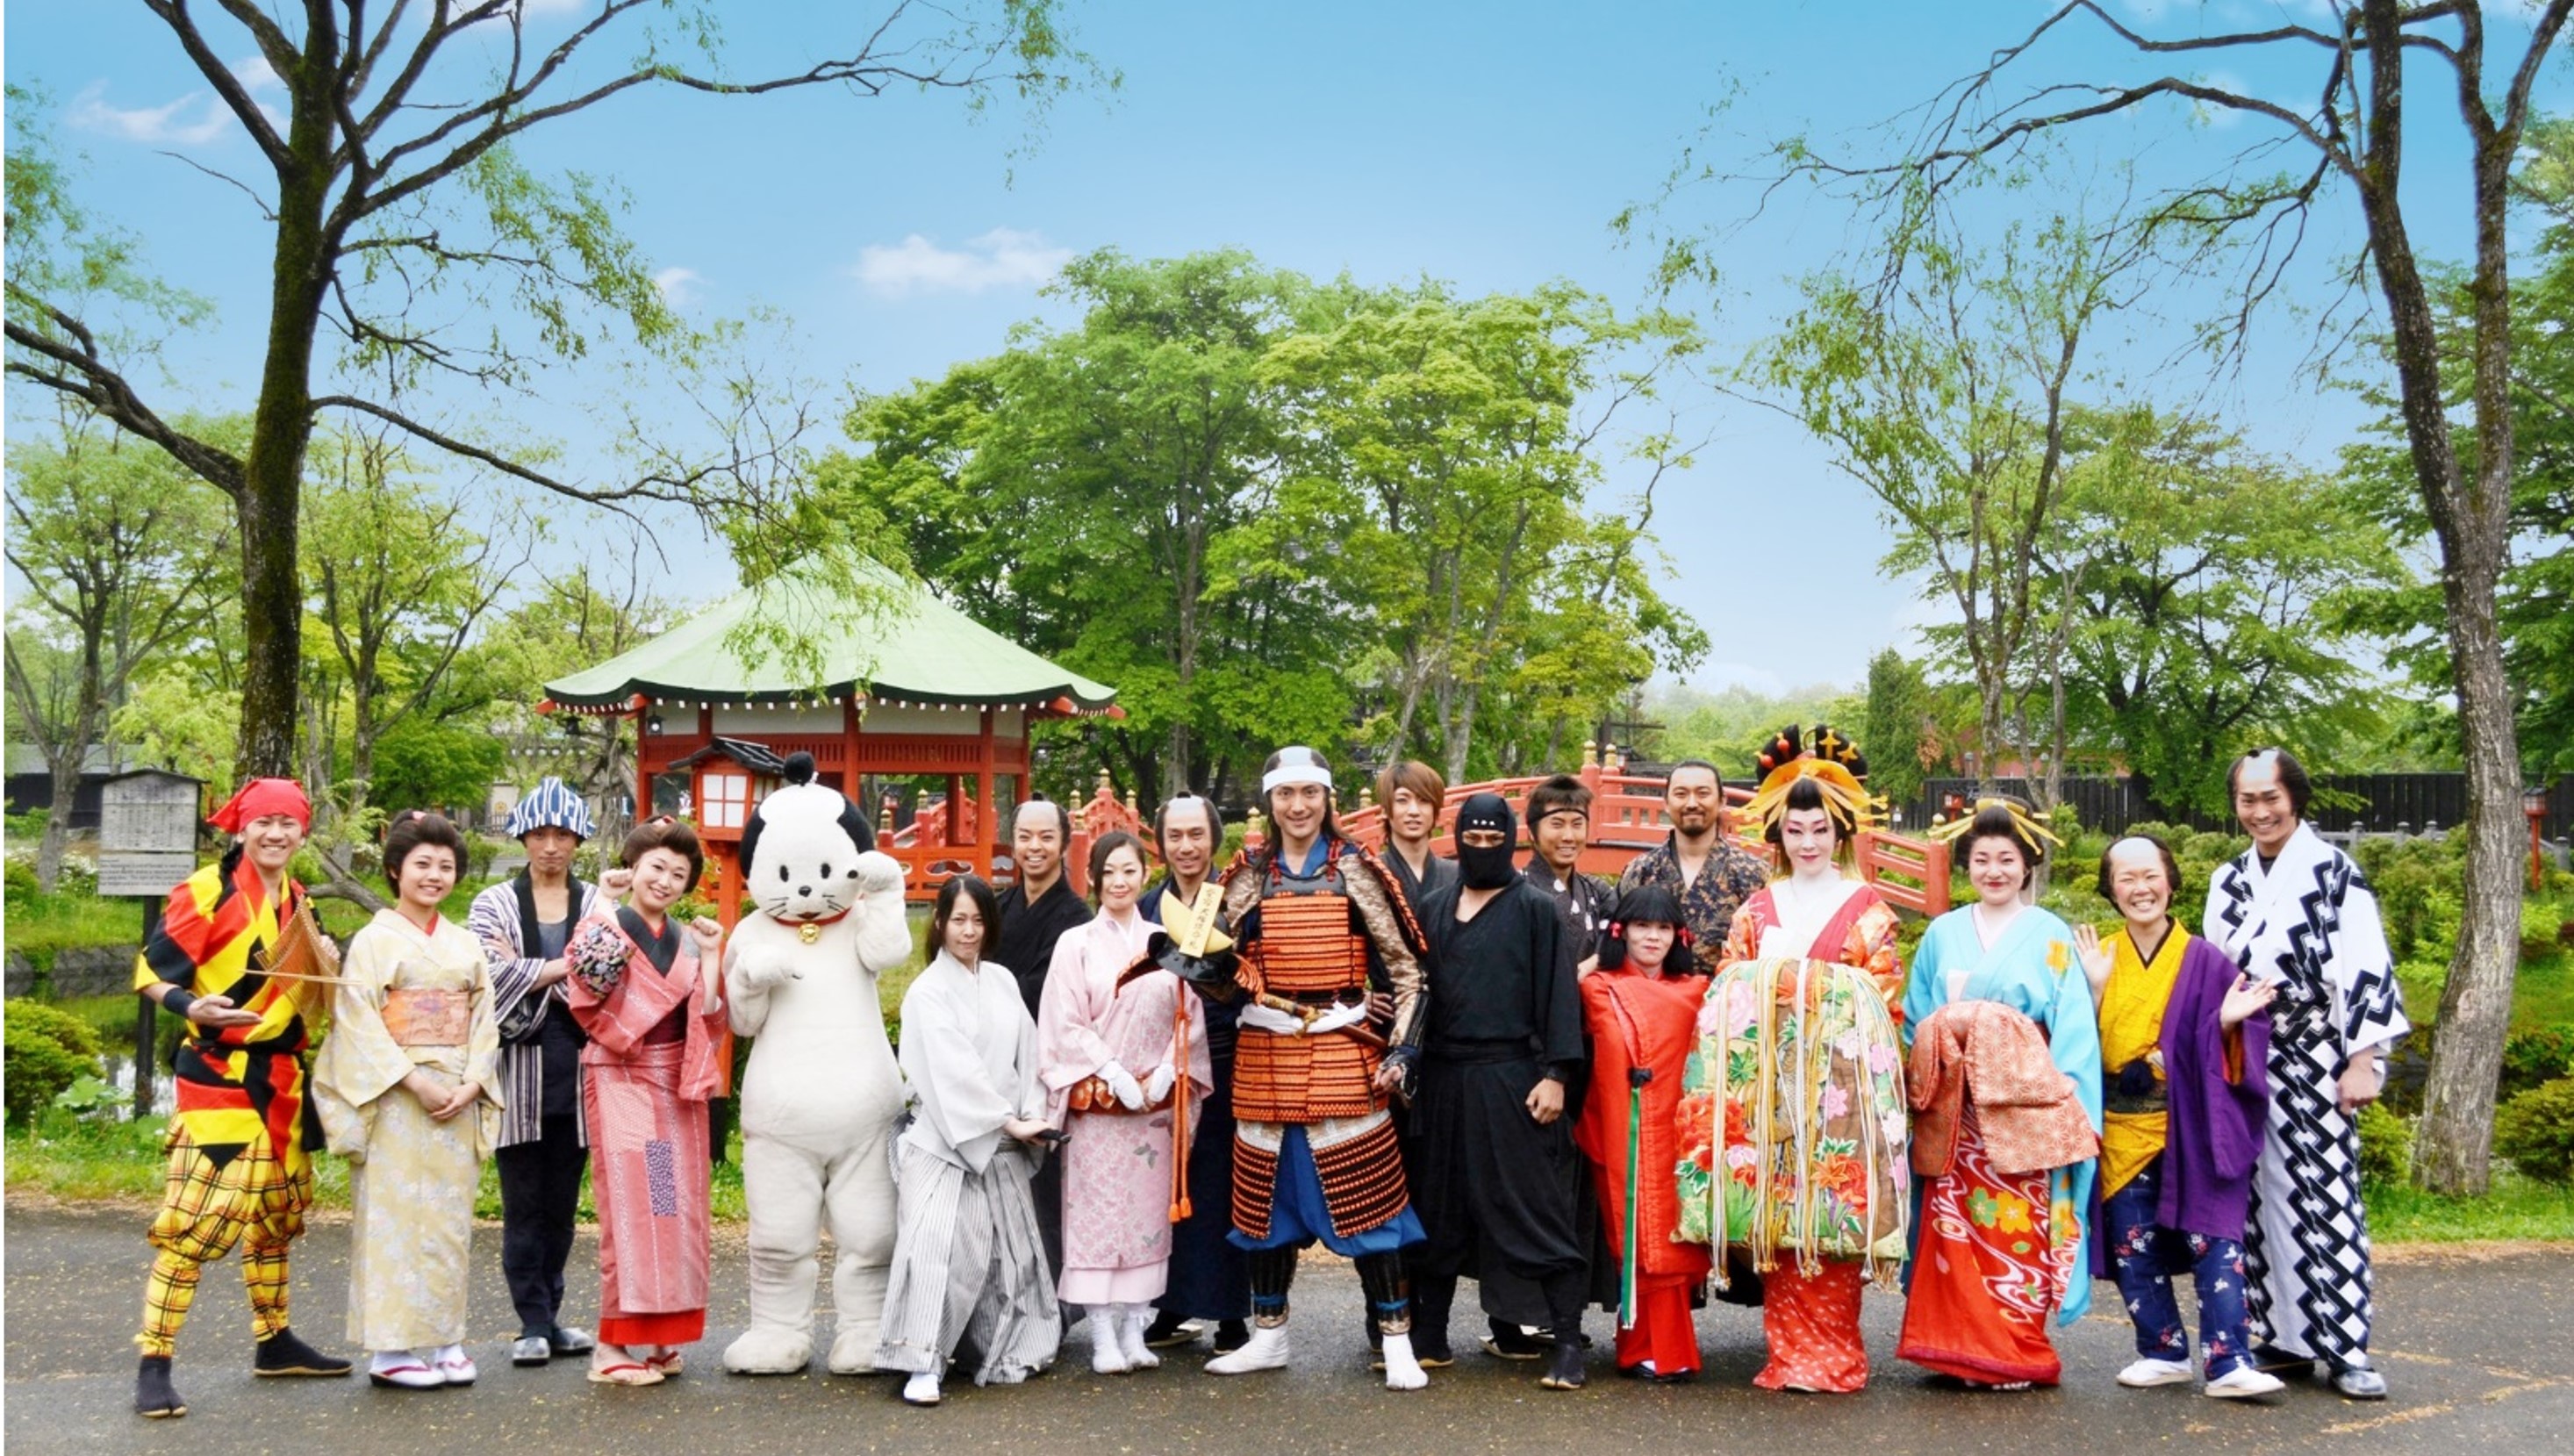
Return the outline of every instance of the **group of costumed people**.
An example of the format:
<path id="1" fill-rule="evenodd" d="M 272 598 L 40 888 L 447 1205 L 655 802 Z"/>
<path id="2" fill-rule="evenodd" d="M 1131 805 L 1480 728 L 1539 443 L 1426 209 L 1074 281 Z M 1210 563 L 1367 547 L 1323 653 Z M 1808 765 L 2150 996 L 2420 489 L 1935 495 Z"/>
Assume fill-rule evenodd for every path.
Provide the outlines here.
<path id="1" fill-rule="evenodd" d="M 1765 1389 L 1852 1393 L 1868 1382 L 1864 1290 L 1905 1290 L 1898 1357 L 1972 1388 L 2022 1389 L 2062 1378 L 2048 1327 L 2081 1317 L 2095 1276 L 2115 1280 L 2138 1350 L 2118 1382 L 2256 1397 L 2309 1370 L 2352 1399 L 2378 1398 L 2355 1122 L 2406 1023 L 2372 895 L 2354 864 L 2305 825 L 2306 772 L 2276 748 L 2238 758 L 2227 777 L 2251 845 L 2208 886 L 2202 936 L 2176 919 L 2177 863 L 2150 835 L 2114 841 L 2096 871 L 2117 925 L 2070 927 L 2030 893 L 2053 836 L 2022 803 L 1987 798 L 1941 826 L 1975 898 L 1930 922 L 1907 966 L 1894 910 L 1852 870 L 1856 841 L 1881 822 L 1857 745 L 1822 727 L 1775 734 L 1738 809 L 1711 763 L 1676 764 L 1665 788 L 1671 834 L 1609 885 L 1582 872 L 1590 790 L 1557 776 L 1513 804 L 1478 792 L 1453 805 L 1454 858 L 1432 854 L 1447 787 L 1417 761 L 1381 773 L 1382 853 L 1342 833 L 1324 756 L 1290 746 L 1263 765 L 1267 839 L 1218 870 L 1224 821 L 1210 799 L 1175 796 L 1154 817 L 1159 882 L 1136 836 L 1110 832 L 1089 845 L 1087 901 L 1064 874 L 1071 820 L 1046 799 L 1019 805 L 1006 892 L 961 873 L 937 890 L 923 969 L 900 1004 L 903 1117 L 889 1132 L 897 1210 L 871 1349 L 831 1364 L 904 1373 L 903 1399 L 932 1405 L 962 1349 L 975 1384 L 1016 1383 L 1052 1366 L 1070 1320 L 1086 1317 L 1095 1372 L 1152 1369 L 1158 1350 L 1212 1336 L 1211 1374 L 1287 1368 L 1298 1258 L 1316 1242 L 1356 1265 L 1374 1362 L 1390 1389 L 1418 1389 L 1448 1363 L 1459 1281 L 1475 1280 L 1488 1354 L 1537 1362 L 1548 1389 L 1585 1383 L 1585 1310 L 1612 1310 L 1619 1373 L 1669 1383 L 1699 1374 L 1696 1312 L 1714 1299 L 1762 1308 Z M 212 819 L 238 842 L 174 891 L 138 962 L 137 988 L 188 1021 L 146 1301 L 137 1409 L 181 1415 L 171 1356 L 204 1262 L 242 1243 L 261 1375 L 350 1374 L 287 1327 L 287 1262 L 325 1142 L 353 1168 L 349 1332 L 380 1386 L 472 1382 L 465 1326 L 475 1186 L 485 1157 L 500 1161 L 503 1272 L 520 1324 L 513 1364 L 587 1353 L 593 1381 L 642 1386 L 674 1377 L 705 1326 L 709 1248 L 707 1103 L 723 1082 L 719 927 L 674 913 L 704 866 L 690 826 L 665 816 L 640 824 L 597 886 L 570 872 L 592 819 L 577 795 L 550 779 L 512 817 L 528 870 L 480 893 L 464 926 L 439 915 L 465 864 L 463 835 L 434 813 L 398 816 L 383 855 L 394 901 L 337 954 L 286 871 L 312 813 L 291 779 L 254 779 Z M 565 1271 L 585 1171 L 600 1219 L 597 1334 L 564 1323 Z M 2169 1281 L 2196 1283 L 2199 1367 Z M 326 1008 L 333 1026 L 306 1079 L 309 1030 Z M 1768 863 L 1729 832 L 1735 813 L 1772 848 Z"/>

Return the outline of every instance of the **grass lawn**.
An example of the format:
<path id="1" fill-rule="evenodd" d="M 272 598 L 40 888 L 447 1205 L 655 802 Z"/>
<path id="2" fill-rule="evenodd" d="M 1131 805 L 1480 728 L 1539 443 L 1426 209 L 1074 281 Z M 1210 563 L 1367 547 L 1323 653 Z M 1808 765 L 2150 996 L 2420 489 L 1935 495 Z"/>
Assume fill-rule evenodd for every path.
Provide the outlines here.
<path id="1" fill-rule="evenodd" d="M 136 901 L 100 898 L 86 893 L 25 893 L 8 895 L 5 933 L 7 950 L 24 954 L 38 966 L 50 966 L 54 955 L 61 950 L 94 946 L 137 943 L 142 935 L 143 911 Z"/>
<path id="2" fill-rule="evenodd" d="M 2574 1240 L 2574 1186 L 2545 1184 L 2507 1172 L 2498 1174 L 2486 1198 L 2453 1198 L 2401 1185 L 2372 1185 L 2366 1190 L 2365 1201 L 2372 1240 L 2381 1243 L 2450 1243 L 2493 1240 Z"/>
<path id="3" fill-rule="evenodd" d="M 163 1194 L 163 1121 L 88 1121 L 55 1111 L 36 1129 L 9 1128 L 5 1140 L 7 1189 L 12 1193 L 31 1193 L 60 1200 L 153 1203 Z M 747 1219 L 739 1168 L 740 1144 L 737 1132 L 730 1141 L 730 1158 L 713 1168 L 712 1211 L 717 1220 L 738 1222 Z M 345 1211 L 350 1205 L 349 1168 L 344 1159 L 325 1153 L 315 1159 L 317 1208 Z M 477 1199 L 477 1217 L 498 1220 L 501 1211 L 495 1164 L 486 1162 Z M 579 1216 L 587 1221 L 596 1217 L 586 1185 Z"/>

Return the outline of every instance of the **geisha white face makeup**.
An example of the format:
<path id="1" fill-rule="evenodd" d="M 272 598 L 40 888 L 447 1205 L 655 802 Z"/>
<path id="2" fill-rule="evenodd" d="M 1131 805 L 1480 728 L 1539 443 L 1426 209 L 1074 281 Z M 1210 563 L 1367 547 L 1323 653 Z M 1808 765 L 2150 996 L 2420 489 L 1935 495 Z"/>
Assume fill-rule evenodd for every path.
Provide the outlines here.
<path id="1" fill-rule="evenodd" d="M 1801 878 L 1817 876 L 1834 872 L 1833 858 L 1839 842 L 1838 830 L 1828 809 L 1818 808 L 1788 809 L 1780 821 L 1780 844 L 1793 874 Z"/>
<path id="2" fill-rule="evenodd" d="M 690 874 L 689 859 L 675 849 L 654 847 L 644 852 L 635 863 L 633 891 L 637 909 L 649 916 L 661 915 L 686 892 Z"/>
<path id="3" fill-rule="evenodd" d="M 1624 924 L 1623 934 L 1627 947 L 1627 964 L 1637 972 L 1657 975 L 1662 970 L 1677 939 L 1677 926 L 1657 921 L 1635 921 Z"/>
<path id="4" fill-rule="evenodd" d="M 1139 853 L 1130 846 L 1121 845 L 1110 852 L 1102 864 L 1098 888 L 1102 909 L 1122 912 L 1132 908 L 1143 886 L 1144 873 Z"/>
<path id="5" fill-rule="evenodd" d="M 1993 908 L 2016 906 L 2023 883 L 2027 876 L 2027 864 L 2017 844 L 2004 837 L 1987 834 L 1974 839 L 1969 847 L 1967 873 L 1981 903 Z"/>

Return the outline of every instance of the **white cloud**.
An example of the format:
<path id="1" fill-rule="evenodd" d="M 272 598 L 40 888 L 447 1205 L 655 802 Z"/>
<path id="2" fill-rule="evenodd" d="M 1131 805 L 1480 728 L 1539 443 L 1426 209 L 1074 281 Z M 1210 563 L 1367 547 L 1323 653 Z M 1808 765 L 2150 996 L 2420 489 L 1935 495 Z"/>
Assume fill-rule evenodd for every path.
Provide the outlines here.
<path id="1" fill-rule="evenodd" d="M 202 146 L 220 139 L 237 124 L 233 114 L 221 98 L 206 90 L 191 91 L 160 107 L 118 108 L 104 101 L 107 83 L 99 80 L 80 91 L 70 114 L 73 125 L 149 145 Z M 239 84 L 256 99 L 262 92 L 283 91 L 283 82 L 264 57 L 254 53 L 229 67 Z M 281 134 L 287 126 L 286 116 L 262 98 L 254 102 Z"/>
<path id="2" fill-rule="evenodd" d="M 74 125 L 146 144 L 204 145 L 223 135 L 235 122 L 219 99 L 204 91 L 192 91 L 162 106 L 130 109 L 113 107 L 104 102 L 105 81 L 86 87 L 75 99 L 70 118 Z"/>
<path id="3" fill-rule="evenodd" d="M 703 279 L 696 271 L 683 267 L 669 267 L 654 274 L 652 281 L 666 303 L 673 307 L 683 307 L 696 299 Z"/>
<path id="4" fill-rule="evenodd" d="M 1072 250 L 1049 245 L 1041 234 L 998 227 L 956 249 L 941 248 L 924 235 L 913 233 L 896 246 L 867 244 L 852 272 L 869 291 L 885 297 L 906 297 L 916 293 L 951 292 L 980 293 L 997 288 L 1033 288 L 1049 282 L 1073 258 Z"/>

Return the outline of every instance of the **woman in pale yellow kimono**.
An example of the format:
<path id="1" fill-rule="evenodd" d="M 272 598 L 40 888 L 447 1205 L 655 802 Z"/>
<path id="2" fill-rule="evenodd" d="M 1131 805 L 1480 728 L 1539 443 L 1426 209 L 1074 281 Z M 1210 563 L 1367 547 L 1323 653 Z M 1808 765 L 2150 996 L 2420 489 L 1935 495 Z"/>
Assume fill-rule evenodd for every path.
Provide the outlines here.
<path id="1" fill-rule="evenodd" d="M 502 1094 L 497 1026 L 484 947 L 460 922 L 442 918 L 438 908 L 457 882 L 464 856 L 463 836 L 444 817 L 416 810 L 395 821 L 384 848 L 387 873 L 399 898 L 353 937 L 333 992 L 333 1025 L 314 1066 L 314 1098 L 330 1144 L 352 1164 L 353 1217 L 350 1262 L 350 1338 L 371 1351 L 369 1374 L 378 1386 L 415 1389 L 473 1382 L 477 1370 L 464 1349 L 474 1207 L 481 1167 L 496 1143 Z"/>

